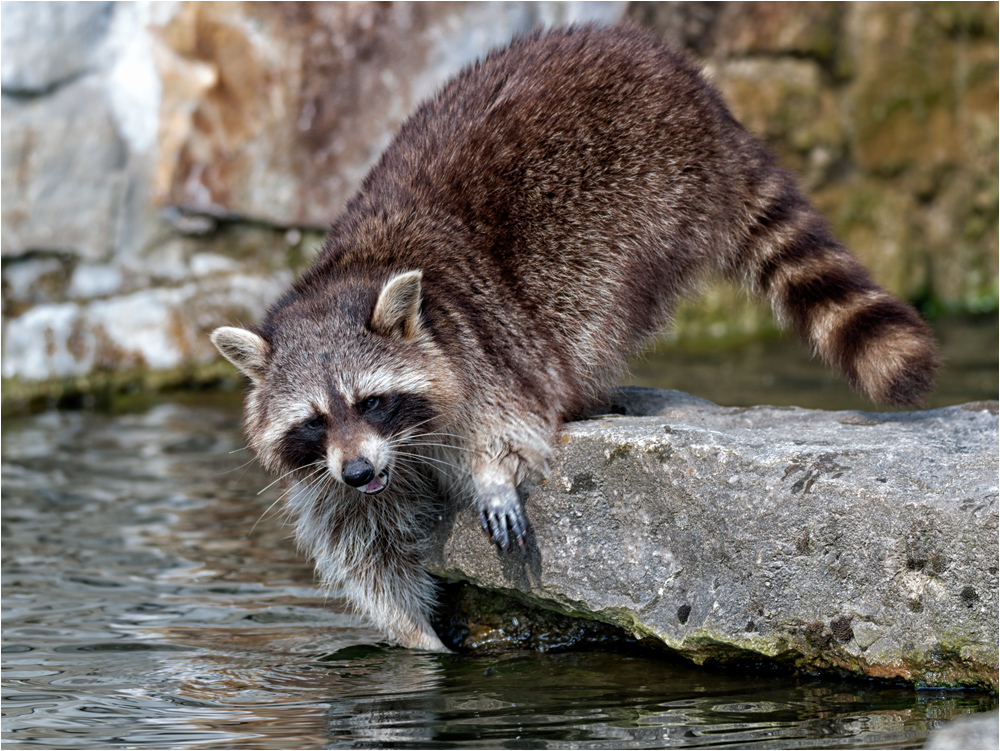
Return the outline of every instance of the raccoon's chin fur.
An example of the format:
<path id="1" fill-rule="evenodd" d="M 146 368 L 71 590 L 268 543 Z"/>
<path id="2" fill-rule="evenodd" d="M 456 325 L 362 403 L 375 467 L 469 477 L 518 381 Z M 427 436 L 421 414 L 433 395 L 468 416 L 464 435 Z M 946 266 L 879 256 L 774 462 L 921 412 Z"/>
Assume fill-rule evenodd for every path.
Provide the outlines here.
<path id="1" fill-rule="evenodd" d="M 388 466 L 377 474 L 375 478 L 365 486 L 356 488 L 358 491 L 368 495 L 376 495 L 382 492 L 389 486 L 391 477 L 390 469 Z"/>

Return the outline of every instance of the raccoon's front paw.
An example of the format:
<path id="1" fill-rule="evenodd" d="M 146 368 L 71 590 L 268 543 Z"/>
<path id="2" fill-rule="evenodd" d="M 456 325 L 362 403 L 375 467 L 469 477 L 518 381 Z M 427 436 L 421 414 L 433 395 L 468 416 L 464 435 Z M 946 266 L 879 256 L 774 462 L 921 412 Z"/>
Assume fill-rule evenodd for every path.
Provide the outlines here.
<path id="1" fill-rule="evenodd" d="M 480 523 L 483 529 L 498 548 L 505 552 L 511 552 L 515 541 L 524 552 L 529 526 L 515 487 L 494 485 L 485 493 L 481 494 L 477 501 Z"/>

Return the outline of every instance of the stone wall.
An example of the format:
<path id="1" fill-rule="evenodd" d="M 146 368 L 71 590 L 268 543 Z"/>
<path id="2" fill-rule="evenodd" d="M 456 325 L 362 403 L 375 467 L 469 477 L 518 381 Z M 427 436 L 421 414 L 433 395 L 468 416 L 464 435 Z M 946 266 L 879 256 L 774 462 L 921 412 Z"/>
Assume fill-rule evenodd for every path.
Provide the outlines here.
<path id="1" fill-rule="evenodd" d="M 629 21 L 652 27 L 702 61 L 740 119 L 773 144 L 784 162 L 800 172 L 809 191 L 879 280 L 907 297 L 947 308 L 995 308 L 997 284 L 997 6 L 993 4 L 601 3 L 37 3 L 2 2 L 2 125 L 3 395 L 6 406 L 34 397 L 125 386 L 211 379 L 222 373 L 206 334 L 221 322 L 252 321 L 309 257 L 332 220 L 407 113 L 455 71 L 493 46 L 535 26 L 580 21 Z M 691 306 L 679 316 L 689 331 L 714 318 L 733 326 L 756 326 L 767 317 L 730 306 L 729 294 L 711 290 L 696 314 Z"/>

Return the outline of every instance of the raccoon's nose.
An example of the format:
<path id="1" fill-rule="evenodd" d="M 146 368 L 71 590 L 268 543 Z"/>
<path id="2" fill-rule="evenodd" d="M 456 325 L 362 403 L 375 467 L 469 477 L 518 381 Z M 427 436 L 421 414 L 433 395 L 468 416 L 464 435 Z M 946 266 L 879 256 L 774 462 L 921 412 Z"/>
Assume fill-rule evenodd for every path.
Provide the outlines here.
<path id="1" fill-rule="evenodd" d="M 353 487 L 359 487 L 369 484 L 375 477 L 375 473 L 372 465 L 366 458 L 358 458 L 345 463 L 342 472 L 342 477 L 345 483 Z"/>

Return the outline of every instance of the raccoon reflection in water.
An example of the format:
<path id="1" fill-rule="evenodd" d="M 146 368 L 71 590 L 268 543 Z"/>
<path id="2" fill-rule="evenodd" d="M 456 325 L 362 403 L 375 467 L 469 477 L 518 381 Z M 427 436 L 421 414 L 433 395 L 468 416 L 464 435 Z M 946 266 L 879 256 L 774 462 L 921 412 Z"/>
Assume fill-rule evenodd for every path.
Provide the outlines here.
<path id="1" fill-rule="evenodd" d="M 530 530 L 517 488 L 543 476 L 558 426 L 597 401 L 621 377 L 627 358 L 666 323 L 676 300 L 709 274 L 722 275 L 770 302 L 774 313 L 856 388 L 880 403 L 913 405 L 930 389 L 938 358 L 933 338 L 915 311 L 874 284 L 760 142 L 735 121 L 718 95 L 688 62 L 647 33 L 627 28 L 580 27 L 526 36 L 465 70 L 409 118 L 330 230 L 317 260 L 253 328 L 217 328 L 211 340 L 250 380 L 244 420 L 249 442 L 264 466 L 288 480 L 285 502 L 295 521 L 298 544 L 314 558 L 324 584 L 341 586 L 349 600 L 395 641 L 407 647 L 445 650 L 427 619 L 435 593 L 421 563 L 440 495 L 475 504 L 485 533 L 504 552 L 524 548 Z"/>

